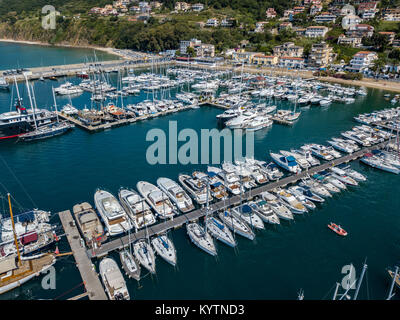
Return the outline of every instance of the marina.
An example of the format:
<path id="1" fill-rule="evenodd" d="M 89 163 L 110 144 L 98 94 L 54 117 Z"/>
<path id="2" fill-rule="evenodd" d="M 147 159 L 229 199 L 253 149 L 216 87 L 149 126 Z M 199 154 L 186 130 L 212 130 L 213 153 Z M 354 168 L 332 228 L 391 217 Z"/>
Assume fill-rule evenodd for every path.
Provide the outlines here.
<path id="1" fill-rule="evenodd" d="M 332 102 L 329 106 L 313 107 L 300 107 L 301 116 L 289 126 L 276 126 L 262 127 L 256 131 L 255 159 L 270 161 L 269 152 L 278 154 L 289 149 L 296 160 L 301 158 L 294 150 L 303 150 L 300 146 L 329 146 L 328 141 L 334 142 L 342 156 L 327 161 L 320 158 L 322 164 L 307 166 L 304 161 L 297 161 L 302 170 L 298 174 L 282 177 L 277 181 L 258 183 L 242 182 L 253 187 L 237 194 L 232 193 L 235 182 L 231 182 L 228 198 L 210 203 L 208 212 L 204 201 L 202 209 L 192 194 L 188 192 L 178 177 L 183 174 L 190 176 L 193 171 L 218 173 L 221 164 L 156 167 L 143 163 L 144 155 L 134 150 L 143 150 L 146 131 L 153 127 L 167 129 L 169 120 L 177 120 L 180 128 L 216 128 L 218 116 L 226 110 L 235 110 L 237 106 L 231 104 L 225 99 L 240 94 L 234 92 L 225 97 L 217 93 L 218 100 L 209 98 L 202 103 L 181 108 L 169 109 L 150 115 L 136 115 L 128 119 L 136 125 L 126 126 L 128 118 L 115 121 L 116 130 L 104 130 L 114 126 L 113 122 L 100 124 L 101 128 L 95 136 L 86 134 L 96 130 L 64 113 L 64 118 L 85 130 L 73 130 L 67 135 L 38 143 L 10 144 L 0 145 L 2 159 L 21 175 L 25 173 L 30 182 L 21 182 L 40 207 L 51 208 L 53 212 L 61 212 L 87 200 L 97 212 L 93 197 L 96 189 L 108 190 L 118 200 L 119 188 L 133 189 L 141 179 L 156 186 L 159 177 L 166 177 L 178 183 L 196 203 L 196 209 L 186 213 L 181 212 L 170 219 L 149 223 L 146 229 L 140 222 L 128 232 L 110 236 L 107 240 L 90 248 L 67 236 L 79 234 L 78 225 L 72 231 L 64 221 L 64 231 L 67 235 L 59 246 L 62 251 L 73 250 L 78 269 L 61 259 L 54 266 L 63 269 L 66 277 L 70 275 L 74 282 L 67 283 L 62 276 L 57 293 L 40 291 L 40 284 L 34 281 L 26 284 L 27 288 L 32 288 L 43 297 L 54 297 L 70 289 L 74 283 L 85 282 L 86 292 L 73 292 L 75 298 L 106 299 L 106 290 L 101 276 L 95 271 L 104 257 L 112 258 L 121 270 L 131 299 L 192 297 L 240 297 L 244 291 L 251 297 L 273 298 L 271 293 L 260 290 L 251 293 L 245 288 L 252 284 L 268 281 L 278 297 L 288 298 L 286 290 L 280 290 L 278 282 L 268 277 L 260 279 L 245 273 L 246 285 L 238 284 L 234 290 L 229 279 L 248 267 L 258 273 L 263 269 L 273 273 L 278 268 L 290 274 L 288 266 L 296 263 L 290 255 L 302 253 L 300 268 L 311 268 L 307 260 L 324 268 L 315 271 L 319 280 L 310 280 L 307 275 L 292 274 L 288 277 L 296 284 L 289 289 L 294 294 L 307 280 L 306 296 L 320 297 L 328 288 L 339 267 L 356 257 L 358 261 L 369 252 L 376 252 L 382 244 L 378 238 L 367 251 L 362 249 L 365 229 L 371 227 L 365 221 L 363 227 L 358 225 L 360 219 L 375 222 L 380 216 L 375 213 L 379 211 L 386 220 L 381 222 L 385 225 L 393 223 L 391 212 L 382 210 L 372 199 L 384 198 L 388 185 L 396 185 L 398 177 L 390 173 L 375 170 L 357 161 L 374 150 L 386 151 L 387 139 L 374 143 L 354 149 L 346 136 L 342 137 L 345 142 L 332 139 L 350 130 L 354 139 L 367 135 L 366 129 L 361 133 L 353 118 L 362 113 L 371 113 L 379 108 L 396 109 L 396 105 L 384 104 L 380 100 L 381 92 L 369 90 L 366 98 L 356 96 L 354 104 Z M 218 219 L 219 226 L 228 226 L 230 218 L 224 219 L 223 211 L 245 204 L 261 203 L 266 191 L 274 194 L 276 188 L 285 189 L 306 203 L 290 186 L 300 186 L 303 179 L 319 174 L 323 180 L 344 179 L 341 171 L 330 172 L 331 167 L 339 168 L 343 164 L 350 165 L 355 171 L 369 177 L 365 182 L 358 182 L 358 186 L 347 186 L 346 190 L 324 199 L 323 205 L 317 203 L 318 197 L 311 197 L 318 207 L 302 214 L 294 213 L 292 220 L 279 219 L 281 224 L 273 225 L 264 220 L 264 230 L 253 230 L 255 240 L 251 241 L 232 231 L 234 241 L 214 241 L 218 260 L 193 246 L 184 226 L 196 222 L 204 229 L 203 218 Z M 179 271 L 173 271 L 172 264 L 154 250 L 155 272 L 157 279 L 152 281 L 154 274 L 142 263 L 140 281 L 143 288 L 138 291 L 135 278 L 126 275 L 130 269 L 121 267 L 119 250 L 131 251 L 136 257 L 134 245 L 141 239 L 154 246 L 153 240 L 165 234 L 174 246 Z M 270 106 L 277 105 L 278 109 L 293 110 L 294 101 L 261 99 L 251 92 L 262 90 L 253 88 L 249 91 L 245 90 L 239 95 L 251 99 L 243 104 L 255 107 L 246 109 L 264 111 Z M 52 106 L 51 87 L 54 81 L 34 82 L 37 105 Z M 184 283 L 191 271 L 198 273 L 197 285 L 204 282 L 205 272 L 213 279 L 220 279 L 222 287 L 207 281 L 206 288 L 196 292 Z M 30 201 L 4 165 L 5 179 L 1 182 L 17 192 L 18 199 Z M 316 238 L 325 242 L 333 252 L 328 254 L 335 266 L 329 266 L 323 261 L 317 262 L 325 253 L 309 242 Z M 141 89 L 138 95 L 130 97 L 123 105 L 138 105 L 146 99 L 152 101 L 152 89 Z M 376 298 L 386 290 L 391 278 L 375 273 L 371 280 L 377 288 Z M 85 91 L 79 96 L 71 97 L 74 106 L 79 110 L 90 104 L 91 92 Z M 331 221 L 341 226 L 349 233 L 343 239 L 326 229 Z M 385 257 L 368 263 L 370 269 L 383 270 L 382 265 L 390 265 L 390 256 L 385 252 Z M 157 89 L 156 96 L 173 99 L 183 90 L 171 89 L 171 98 L 167 97 L 168 90 Z M 35 171 L 46 167 L 54 182 L 38 176 Z M 10 104 L 9 93 L 0 93 L 5 112 Z M 69 96 L 56 96 L 59 110 L 68 102 Z M 371 123 L 372 128 L 383 128 L 394 119 Z M 60 182 L 73 188 L 67 192 L 60 192 Z M 18 153 L 22 159 L 15 158 L 5 146 Z M 351 203 L 355 215 L 345 215 Z M 23 165 L 25 158 L 30 158 L 32 168 Z M 165 248 L 164 242 L 159 240 L 160 249 Z M 323 150 L 314 149 L 314 153 L 323 154 Z M 117 168 L 109 163 L 118 161 Z M 397 127 L 386 127 L 388 132 Z M 63 114 L 60 110 L 57 114 L 62 118 Z M 389 233 L 396 231 L 387 227 Z M 278 256 L 286 262 L 277 261 Z M 304 248 L 313 252 L 311 256 Z M 88 150 L 82 150 L 83 143 Z M 249 212 L 243 207 L 243 214 Z M 371 208 L 366 212 L 364 206 Z M 72 82 L 79 84 L 73 77 Z"/>

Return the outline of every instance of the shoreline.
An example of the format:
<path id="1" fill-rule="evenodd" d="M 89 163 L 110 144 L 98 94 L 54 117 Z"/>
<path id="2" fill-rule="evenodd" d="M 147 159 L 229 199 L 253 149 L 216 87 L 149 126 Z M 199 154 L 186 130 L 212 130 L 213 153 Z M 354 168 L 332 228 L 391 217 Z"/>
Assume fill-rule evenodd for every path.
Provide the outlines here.
<path id="1" fill-rule="evenodd" d="M 18 40 L 4 38 L 0 38 L 0 42 L 5 42 L 23 44 L 31 45 L 35 45 L 51 47 L 62 47 L 66 48 L 83 49 L 92 49 L 104 52 L 113 55 L 117 56 L 122 59 L 128 59 L 128 57 L 121 53 L 115 51 L 116 49 L 117 48 L 112 48 L 102 47 L 90 45 L 81 45 L 59 44 L 51 44 L 43 42 L 38 41 Z"/>

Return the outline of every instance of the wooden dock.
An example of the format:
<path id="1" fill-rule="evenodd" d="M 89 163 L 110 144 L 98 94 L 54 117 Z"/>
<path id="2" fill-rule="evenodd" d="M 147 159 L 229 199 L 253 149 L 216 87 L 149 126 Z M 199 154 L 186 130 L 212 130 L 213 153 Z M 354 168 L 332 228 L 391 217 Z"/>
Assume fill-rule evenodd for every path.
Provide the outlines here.
<path id="1" fill-rule="evenodd" d="M 356 160 L 372 149 L 377 149 L 382 147 L 386 143 L 383 142 L 368 148 L 364 148 L 352 154 L 346 155 L 340 158 L 322 164 L 303 171 L 296 175 L 291 175 L 277 181 L 269 183 L 265 185 L 257 187 L 252 190 L 247 191 L 241 196 L 239 195 L 231 197 L 227 200 L 214 203 L 210 205 L 210 215 L 216 211 L 240 204 L 240 201 L 248 201 L 266 191 L 270 191 L 276 188 L 284 187 L 290 184 L 293 184 L 316 173 L 326 170 L 330 167 Z M 129 240 L 134 243 L 136 240 L 161 234 L 171 229 L 177 228 L 181 227 L 188 222 L 195 221 L 205 216 L 206 212 L 205 208 L 201 208 L 186 214 L 179 215 L 170 220 L 151 226 L 147 228 L 147 235 L 145 228 L 135 233 L 121 237 L 103 244 L 98 248 L 94 250 L 88 250 L 87 254 L 91 258 L 104 256 L 114 250 L 118 250 L 128 246 Z"/>
<path id="2" fill-rule="evenodd" d="M 69 210 L 58 213 L 61 221 L 76 262 L 78 268 L 82 278 L 83 279 L 87 294 L 90 300 L 107 300 L 107 297 L 97 274 L 93 268 L 92 263 L 87 254 L 83 239 L 81 237 L 73 219 L 71 212 Z"/>

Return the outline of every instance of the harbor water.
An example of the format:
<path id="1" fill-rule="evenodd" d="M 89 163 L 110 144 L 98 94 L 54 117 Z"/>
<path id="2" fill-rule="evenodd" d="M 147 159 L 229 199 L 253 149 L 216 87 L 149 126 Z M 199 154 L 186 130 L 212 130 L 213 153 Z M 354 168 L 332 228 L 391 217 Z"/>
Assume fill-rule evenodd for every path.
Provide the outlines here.
<path id="1" fill-rule="evenodd" d="M 336 282 L 341 283 L 346 274 L 340 272 L 345 265 L 353 264 L 359 277 L 363 261 L 367 258 L 368 270 L 359 295 L 360 299 L 385 299 L 391 282 L 385 268 L 398 263 L 400 229 L 399 218 L 400 200 L 399 196 L 400 181 L 398 176 L 369 168 L 356 161 L 351 166 L 366 176 L 368 180 L 329 199 L 315 210 L 302 216 L 297 215 L 292 223 L 283 222 L 277 227 L 266 226 L 266 230 L 257 233 L 254 242 L 237 236 L 238 246 L 236 250 L 217 242 L 218 258 L 209 256 L 191 244 L 184 228 L 169 232 L 177 250 L 179 268 L 175 269 L 158 257 L 156 261 L 157 276 L 147 275 L 143 267 L 140 285 L 134 280 L 126 278 L 131 297 L 135 299 L 296 299 L 300 287 L 305 291 L 305 299 L 331 299 Z M 3 140 L 0 144 L 0 194 L 4 197 L 9 191 L 18 203 L 14 208 L 40 208 L 55 213 L 72 208 L 74 204 L 88 200 L 94 206 L 93 197 L 97 188 L 105 189 L 116 195 L 120 187 L 136 188 L 137 181 L 144 180 L 155 184 L 158 177 L 177 178 L 180 173 L 190 173 L 196 170 L 206 170 L 206 165 L 198 164 L 180 165 L 150 165 L 146 159 L 146 150 L 152 142 L 146 141 L 146 132 L 157 127 L 168 133 L 169 121 L 177 121 L 178 129 L 191 128 L 197 130 L 217 128 L 216 115 L 224 111 L 210 106 L 176 113 L 93 134 L 77 128 L 68 134 L 36 143 L 17 143 Z M 328 107 L 301 108 L 301 118 L 291 127 L 274 124 L 271 128 L 255 132 L 255 158 L 269 161 L 269 152 L 297 148 L 306 143 L 325 143 L 328 139 L 354 127 L 353 115 L 389 107 L 391 103 L 382 98 L 385 92 L 369 88 L 367 96 L 356 98 L 356 102 L 350 105 L 333 103 Z M 42 289 L 40 277 L 9 293 L 2 295 L 0 299 L 65 299 L 83 292 L 82 281 L 72 257 L 62 257 L 56 264 L 56 289 Z M 38 107 L 52 107 L 51 87 L 60 85 L 65 80 L 34 83 Z M 90 105 L 90 94 L 84 93 L 71 99 L 74 106 L 81 109 Z M 343 226 L 350 235 L 342 239 L 327 228 L 328 222 L 334 222 Z M 11 92 L 0 92 L 0 113 L 10 109 Z M 148 94 L 142 93 L 138 96 L 127 98 L 124 103 L 134 103 L 148 98 Z M 0 69 L 11 69 L 19 58 L 6 55 L 10 65 Z M 70 250 L 64 236 L 59 246 L 61 253 Z M 6 203 L 3 198 L 0 202 L 0 214 L 8 215 Z M 69 102 L 67 97 L 57 99 L 59 107 Z M 59 56 L 60 64 L 68 54 L 75 55 L 64 50 Z M 40 65 L 40 58 L 32 58 L 31 65 Z M 0 43 L 0 56 L 7 47 Z M 118 253 L 112 253 L 113 258 L 119 263 Z M 78 79 L 69 77 L 68 81 L 79 83 Z M 26 97 L 22 83 L 21 92 Z M 54 216 L 52 221 L 58 221 L 58 217 Z M 53 49 L 40 48 L 45 51 Z"/>

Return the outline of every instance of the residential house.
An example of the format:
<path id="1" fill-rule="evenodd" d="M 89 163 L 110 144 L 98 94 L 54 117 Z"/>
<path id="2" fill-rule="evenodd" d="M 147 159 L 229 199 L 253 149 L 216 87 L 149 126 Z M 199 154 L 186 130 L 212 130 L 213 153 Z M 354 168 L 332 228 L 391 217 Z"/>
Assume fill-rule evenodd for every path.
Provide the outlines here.
<path id="1" fill-rule="evenodd" d="M 231 18 L 226 18 L 222 20 L 220 24 L 221 27 L 232 27 L 234 24 L 235 20 Z"/>
<path id="2" fill-rule="evenodd" d="M 367 2 L 364 2 L 359 4 L 357 12 L 359 16 L 361 16 L 362 19 L 372 19 L 374 18 L 376 13 L 379 11 L 377 7 L 378 3 L 377 1 L 371 1 Z"/>
<path id="3" fill-rule="evenodd" d="M 280 31 L 286 29 L 291 29 L 292 27 L 292 23 L 290 22 L 284 22 L 280 24 L 279 25 L 278 30 Z"/>
<path id="4" fill-rule="evenodd" d="M 327 12 L 324 12 L 319 15 L 317 15 L 314 19 L 315 22 L 318 23 L 334 23 L 336 20 L 336 15 L 331 14 Z"/>
<path id="5" fill-rule="evenodd" d="M 306 28 L 298 27 L 294 27 L 293 30 L 296 34 L 298 36 L 305 36 Z"/>
<path id="6" fill-rule="evenodd" d="M 289 68 L 300 69 L 304 68 L 304 58 L 296 57 L 280 57 L 279 60 L 279 65 L 280 67 Z"/>
<path id="7" fill-rule="evenodd" d="M 386 21 L 400 21 L 400 8 L 388 8 L 383 11 L 383 19 Z"/>
<path id="8" fill-rule="evenodd" d="M 325 26 L 309 26 L 311 27 L 307 27 L 305 34 L 306 37 L 312 38 L 325 37 L 326 34 L 329 30 L 329 28 Z"/>
<path id="9" fill-rule="evenodd" d="M 388 38 L 389 44 L 393 44 L 393 42 L 395 38 L 396 33 L 394 32 L 379 32 L 379 34 L 384 35 Z"/>
<path id="10" fill-rule="evenodd" d="M 255 33 L 259 33 L 264 32 L 264 25 L 268 23 L 269 22 L 257 22 L 256 25 L 256 27 L 254 31 Z"/>
<path id="11" fill-rule="evenodd" d="M 318 4 L 319 5 L 312 5 L 310 9 L 310 15 L 315 15 L 322 11 L 322 5 Z"/>
<path id="12" fill-rule="evenodd" d="M 139 4 L 140 13 L 147 13 L 147 14 L 151 12 L 151 8 L 148 2 L 142 1 L 143 2 L 139 2 L 138 6 Z"/>
<path id="13" fill-rule="evenodd" d="M 372 66 L 374 62 L 378 57 L 377 53 L 369 51 L 361 51 L 357 53 L 356 53 L 351 60 L 349 66 L 346 67 L 346 70 L 354 72 L 364 72 L 368 70 Z"/>
<path id="14" fill-rule="evenodd" d="M 201 44 L 194 47 L 194 48 L 196 52 L 196 56 L 199 57 L 211 57 L 211 58 L 215 56 L 215 46 L 211 44 Z"/>
<path id="15" fill-rule="evenodd" d="M 278 57 L 269 55 L 257 54 L 255 54 L 252 59 L 252 63 L 257 65 L 268 66 L 274 66 L 278 64 Z"/>
<path id="16" fill-rule="evenodd" d="M 179 49 L 181 54 L 186 54 L 187 52 L 187 48 L 190 47 L 194 48 L 196 46 L 201 45 L 201 40 L 199 40 L 195 38 L 194 38 L 190 40 L 181 40 L 180 43 L 180 49 Z"/>
<path id="17" fill-rule="evenodd" d="M 214 18 L 211 18 L 207 20 L 206 25 L 208 27 L 218 27 L 219 23 L 218 19 Z"/>
<path id="18" fill-rule="evenodd" d="M 277 15 L 277 14 L 274 8 L 268 8 L 266 12 L 266 18 L 269 19 L 275 18 Z"/>
<path id="19" fill-rule="evenodd" d="M 248 64 L 252 64 L 253 63 L 253 59 L 256 54 L 259 54 L 255 52 L 247 52 L 243 50 L 245 49 L 240 49 L 232 54 L 232 58 L 234 61 Z"/>
<path id="20" fill-rule="evenodd" d="M 296 14 L 303 13 L 305 11 L 305 7 L 303 6 L 297 6 L 293 8 L 293 12 L 294 16 Z"/>
<path id="21" fill-rule="evenodd" d="M 200 11 L 204 10 L 204 5 L 200 3 L 196 3 L 192 5 L 191 4 L 191 9 L 196 12 L 202 12 Z"/>
<path id="22" fill-rule="evenodd" d="M 357 24 L 346 31 L 346 35 L 348 36 L 357 37 L 370 37 L 373 35 L 374 31 L 374 27 L 370 25 L 366 24 Z"/>
<path id="23" fill-rule="evenodd" d="M 178 11 L 186 11 L 190 10 L 191 6 L 189 3 L 183 2 L 176 2 L 175 5 L 175 10 Z"/>
<path id="24" fill-rule="evenodd" d="M 325 42 L 320 42 L 322 43 L 314 44 L 312 46 L 311 51 L 309 55 L 308 63 L 310 66 L 319 67 L 327 67 L 333 60 L 333 49 Z"/>
<path id="25" fill-rule="evenodd" d="M 275 46 L 273 49 L 273 54 L 278 57 L 301 57 L 303 56 L 304 48 L 300 46 L 296 46 L 293 42 L 288 42 L 281 45 Z"/>
<path id="26" fill-rule="evenodd" d="M 343 34 L 341 34 L 338 38 L 338 44 L 347 45 L 353 47 L 357 47 L 361 46 L 362 40 L 362 38 L 360 37 L 348 37 Z"/>

